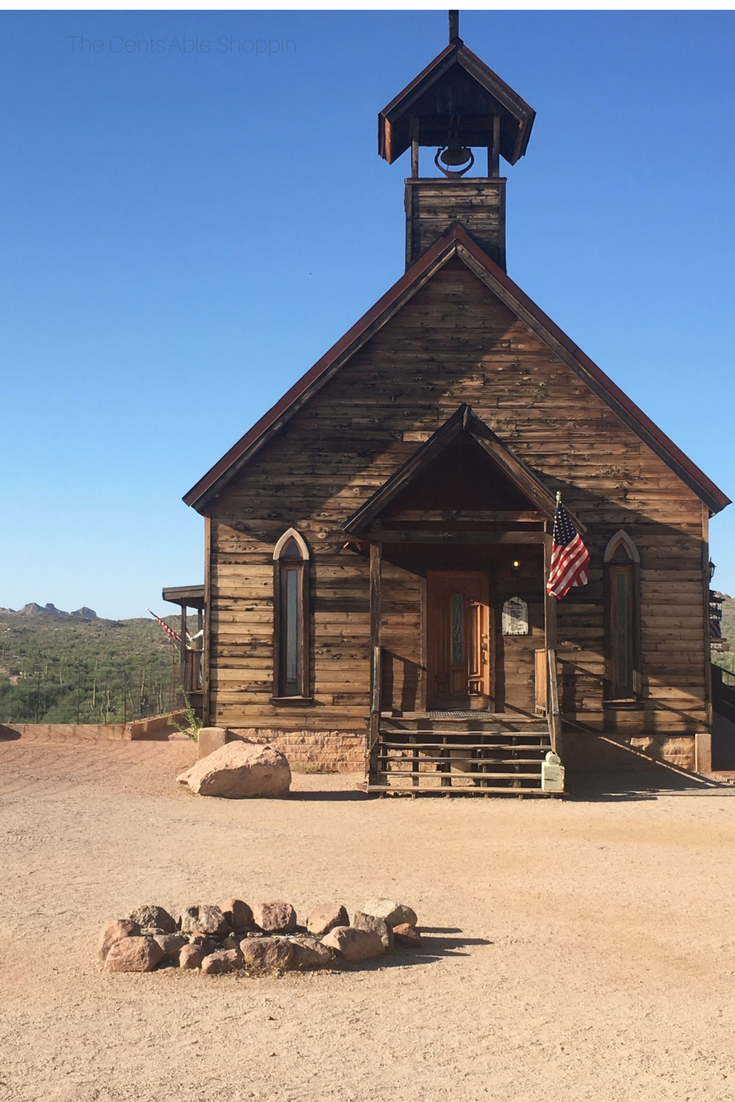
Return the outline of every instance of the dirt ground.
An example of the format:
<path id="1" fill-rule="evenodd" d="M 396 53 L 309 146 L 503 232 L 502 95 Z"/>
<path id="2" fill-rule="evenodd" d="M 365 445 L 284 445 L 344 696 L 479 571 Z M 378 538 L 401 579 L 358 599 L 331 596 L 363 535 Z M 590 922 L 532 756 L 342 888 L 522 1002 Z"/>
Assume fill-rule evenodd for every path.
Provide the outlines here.
<path id="1" fill-rule="evenodd" d="M 368 799 L 354 791 L 355 777 L 295 776 L 293 797 L 283 801 L 224 801 L 194 797 L 173 781 L 195 755 L 188 742 L 32 745 L 21 740 L 0 743 L 0 914 L 0 1098 L 5 1102 L 238 1102 L 255 1099 L 277 1102 L 438 1102 L 445 1099 L 557 1102 L 652 1100 L 732 1102 L 735 1092 L 735 788 L 701 788 L 659 769 L 645 777 L 576 784 L 576 793 L 563 801 L 500 799 Z M 334 899 L 356 908 L 374 894 L 387 894 L 413 905 L 427 934 L 422 951 L 405 951 L 361 970 L 257 979 L 166 970 L 148 975 L 105 974 L 95 960 L 101 923 L 142 903 L 218 902 L 234 894 L 250 901 L 289 899 L 303 917 L 315 904 Z"/>

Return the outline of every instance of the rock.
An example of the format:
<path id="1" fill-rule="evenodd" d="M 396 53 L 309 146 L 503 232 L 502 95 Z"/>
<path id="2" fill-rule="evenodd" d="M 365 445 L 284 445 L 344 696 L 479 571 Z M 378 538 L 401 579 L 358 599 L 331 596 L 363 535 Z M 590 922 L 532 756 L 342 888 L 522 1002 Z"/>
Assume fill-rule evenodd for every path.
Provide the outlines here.
<path id="1" fill-rule="evenodd" d="M 245 967 L 253 971 L 284 971 L 290 967 L 294 956 L 294 947 L 290 940 L 282 938 L 245 938 L 240 943 L 240 948 L 243 958 Z"/>
<path id="2" fill-rule="evenodd" d="M 235 949 L 219 950 L 205 957 L 201 964 L 201 969 L 203 973 L 214 974 L 226 973 L 238 970 L 243 967 L 243 956 L 239 949 Z"/>
<path id="3" fill-rule="evenodd" d="M 416 913 L 409 907 L 389 899 L 376 898 L 367 901 L 363 907 L 363 912 L 382 919 L 391 927 L 405 923 L 416 926 L 418 921 Z"/>
<path id="4" fill-rule="evenodd" d="M 252 909 L 254 924 L 266 933 L 290 933 L 296 929 L 297 921 L 296 911 L 290 904 L 283 902 L 276 902 L 272 903 L 263 903 L 255 904 Z"/>
<path id="5" fill-rule="evenodd" d="M 244 933 L 252 927 L 253 917 L 252 911 L 248 904 L 238 899 L 231 899 L 220 905 L 220 908 L 231 929 L 239 933 Z"/>
<path id="6" fill-rule="evenodd" d="M 347 912 L 343 905 L 334 903 L 327 903 L 321 905 L 311 912 L 306 922 L 307 930 L 311 933 L 320 937 L 327 933 L 336 926 L 349 926 L 349 920 Z"/>
<path id="7" fill-rule="evenodd" d="M 142 927 L 155 927 L 166 933 L 177 933 L 177 924 L 172 915 L 163 908 L 155 905 L 145 905 L 136 908 L 128 914 L 127 918 L 137 923 Z"/>
<path id="8" fill-rule="evenodd" d="M 117 972 L 151 972 L 163 958 L 163 950 L 157 942 L 151 938 L 138 936 L 128 936 L 114 943 L 109 950 L 105 962 L 105 967 L 108 971 Z"/>
<path id="9" fill-rule="evenodd" d="M 163 951 L 163 959 L 175 962 L 179 960 L 180 949 L 189 944 L 186 938 L 180 934 L 158 933 L 153 938 Z"/>
<path id="10" fill-rule="evenodd" d="M 335 950 L 337 954 L 347 961 L 359 961 L 381 957 L 385 952 L 385 948 L 379 934 L 372 930 L 363 930 L 352 927 L 339 926 L 332 929 L 322 940 L 322 944 Z"/>
<path id="11" fill-rule="evenodd" d="M 358 911 L 353 914 L 351 926 L 355 928 L 363 930 L 371 930 L 377 933 L 380 937 L 386 951 L 392 950 L 394 944 L 393 929 L 382 919 L 372 915 Z"/>
<path id="12" fill-rule="evenodd" d="M 227 728 L 219 727 L 201 727 L 197 733 L 198 753 L 198 760 L 201 760 L 226 745 L 228 736 Z"/>
<path id="13" fill-rule="evenodd" d="M 203 958 L 218 950 L 222 946 L 216 940 L 200 933 L 190 934 L 189 943 L 196 946 L 200 951 Z"/>
<path id="14" fill-rule="evenodd" d="M 193 944 L 186 944 L 181 949 L 179 953 L 179 967 L 183 969 L 199 969 L 205 956 L 202 951 L 200 946 Z"/>
<path id="15" fill-rule="evenodd" d="M 282 797 L 288 793 L 291 781 L 291 772 L 286 756 L 272 747 L 235 741 L 228 743 L 199 761 L 177 779 L 188 784 L 192 791 L 203 796 L 213 796 L 225 798 L 270 797 Z"/>
<path id="16" fill-rule="evenodd" d="M 334 960 L 335 956 L 334 950 L 315 938 L 301 935 L 289 939 L 293 949 L 292 967 L 299 970 L 316 969 L 330 967 Z"/>
<path id="17" fill-rule="evenodd" d="M 104 962 L 112 945 L 124 938 L 141 935 L 141 927 L 137 922 L 127 919 L 107 921 L 101 932 L 99 943 L 99 959 Z"/>
<path id="18" fill-rule="evenodd" d="M 393 929 L 393 934 L 397 945 L 407 947 L 417 947 L 421 945 L 421 937 L 417 929 L 411 924 L 405 923 L 398 926 Z"/>
<path id="19" fill-rule="evenodd" d="M 213 905 L 200 905 L 189 906 L 180 912 L 179 925 L 182 933 L 189 934 L 198 933 L 204 935 L 213 935 L 226 936 L 231 930 L 220 908 Z"/>

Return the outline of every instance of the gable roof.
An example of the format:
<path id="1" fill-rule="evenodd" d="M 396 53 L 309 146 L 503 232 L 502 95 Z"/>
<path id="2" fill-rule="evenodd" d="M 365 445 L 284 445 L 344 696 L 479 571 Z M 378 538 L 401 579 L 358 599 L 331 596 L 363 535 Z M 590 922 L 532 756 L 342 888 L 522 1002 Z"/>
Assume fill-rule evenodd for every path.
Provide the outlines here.
<path id="1" fill-rule="evenodd" d="M 463 43 L 461 39 L 456 38 L 379 113 L 379 154 L 391 165 L 411 144 L 411 115 L 421 118 L 420 141 L 422 145 L 442 144 L 446 140 L 442 132 L 436 133 L 432 121 L 442 117 L 459 119 L 459 136 L 465 144 L 474 145 L 488 144 L 487 128 L 494 114 L 501 116 L 500 153 L 511 164 L 515 164 L 526 151 L 536 112 L 507 84 Z"/>
<path id="2" fill-rule="evenodd" d="M 182 499 L 202 513 L 208 503 L 231 479 L 279 430 L 391 317 L 453 257 L 458 257 L 505 305 L 531 328 L 616 414 L 631 430 L 635 432 L 715 514 L 731 501 L 639 408 L 510 278 L 476 243 L 461 225 L 453 223 L 437 240 L 344 336 L 208 471 Z"/>
<path id="3" fill-rule="evenodd" d="M 529 467 L 504 444 L 467 404 L 462 404 L 450 418 L 364 503 L 343 524 L 344 531 L 350 534 L 361 533 L 432 463 L 462 434 L 470 435 L 500 471 L 548 519 L 554 518 L 556 503 L 555 495 L 548 490 Z"/>

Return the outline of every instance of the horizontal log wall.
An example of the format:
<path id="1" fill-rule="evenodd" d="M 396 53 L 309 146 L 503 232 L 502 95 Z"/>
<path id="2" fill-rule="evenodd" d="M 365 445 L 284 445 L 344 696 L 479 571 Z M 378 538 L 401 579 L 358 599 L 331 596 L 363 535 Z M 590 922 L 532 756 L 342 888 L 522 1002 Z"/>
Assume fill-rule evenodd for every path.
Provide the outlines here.
<path id="1" fill-rule="evenodd" d="M 211 723 L 293 731 L 360 730 L 368 709 L 368 561 L 344 547 L 343 521 L 410 457 L 418 446 L 465 401 L 585 522 L 592 561 L 590 585 L 557 605 L 562 708 L 586 730 L 638 730 L 650 734 L 690 734 L 706 726 L 702 516 L 700 501 L 643 442 L 457 259 L 450 262 L 256 455 L 211 505 Z M 311 547 L 312 622 L 310 643 L 314 704 L 296 707 L 272 705 L 272 550 L 281 533 L 293 524 Z M 621 527 L 634 539 L 641 556 L 643 710 L 623 713 L 604 708 L 605 654 L 602 557 L 608 540 Z M 384 644 L 389 653 L 392 701 L 409 700 L 421 673 L 419 577 L 386 564 L 383 606 Z M 533 702 L 527 675 L 518 669 L 526 702 Z M 535 627 L 527 654 L 538 644 Z"/>
<path id="2" fill-rule="evenodd" d="M 407 220 L 406 259 L 407 268 L 414 263 L 437 239 L 452 221 L 460 222 L 493 260 L 504 269 L 506 264 L 505 229 L 505 178 L 496 177 L 488 179 L 408 179 L 405 183 L 405 204 Z M 455 294 L 462 295 L 464 290 L 460 288 Z"/>

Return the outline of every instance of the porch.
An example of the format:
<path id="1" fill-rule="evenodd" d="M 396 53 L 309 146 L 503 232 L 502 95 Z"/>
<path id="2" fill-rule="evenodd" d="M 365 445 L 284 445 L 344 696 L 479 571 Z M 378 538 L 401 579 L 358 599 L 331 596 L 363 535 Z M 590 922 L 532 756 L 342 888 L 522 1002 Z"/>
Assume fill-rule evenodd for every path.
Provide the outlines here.
<path id="1" fill-rule="evenodd" d="M 548 751 L 561 752 L 556 653 L 556 600 L 546 593 L 544 582 L 549 570 L 555 498 L 538 479 L 465 405 L 344 525 L 353 551 L 369 557 L 371 679 L 367 755 L 367 791 L 400 791 L 471 795 L 506 792 L 541 795 L 556 787 L 544 774 Z M 398 573 L 413 580 L 414 609 L 405 594 L 396 595 Z M 386 568 L 391 575 L 392 594 L 386 602 Z M 413 666 L 413 685 L 408 692 L 406 669 Z"/>
<path id="2" fill-rule="evenodd" d="M 183 586 L 181 587 L 163 587 L 162 592 L 163 600 L 178 606 L 180 610 L 180 681 L 183 695 L 189 702 L 198 718 L 202 718 L 204 694 L 203 642 L 205 609 L 205 585 Z M 189 632 L 188 609 L 196 612 L 196 632 Z"/>

